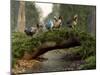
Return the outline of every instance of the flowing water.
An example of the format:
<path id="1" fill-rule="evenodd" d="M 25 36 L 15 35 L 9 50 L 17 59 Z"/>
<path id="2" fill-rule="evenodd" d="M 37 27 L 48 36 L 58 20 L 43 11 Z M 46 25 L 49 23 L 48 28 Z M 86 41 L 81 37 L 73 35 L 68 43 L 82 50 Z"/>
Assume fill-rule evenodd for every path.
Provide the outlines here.
<path id="1" fill-rule="evenodd" d="M 26 74 L 27 73 L 38 73 L 47 72 L 51 72 L 64 71 L 78 70 L 78 66 L 82 63 L 80 60 L 77 60 L 73 62 L 67 60 L 66 55 L 67 54 L 65 50 L 53 50 L 55 51 L 50 51 L 44 54 L 43 57 L 48 59 L 46 60 L 41 61 L 41 67 L 40 65 L 38 69 L 31 69 L 27 70 Z"/>

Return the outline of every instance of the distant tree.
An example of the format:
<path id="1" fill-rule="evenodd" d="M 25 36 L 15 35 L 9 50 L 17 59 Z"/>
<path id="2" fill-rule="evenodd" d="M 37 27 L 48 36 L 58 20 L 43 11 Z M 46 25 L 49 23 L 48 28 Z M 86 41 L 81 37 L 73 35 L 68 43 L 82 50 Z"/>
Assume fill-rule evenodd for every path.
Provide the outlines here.
<path id="1" fill-rule="evenodd" d="M 66 24 L 67 20 L 71 18 L 73 15 L 78 14 L 78 28 L 81 30 L 88 31 L 88 16 L 94 11 L 90 10 L 94 7 L 90 6 L 82 5 L 76 5 L 66 4 L 68 5 L 64 4 L 61 4 L 60 7 L 60 15 L 64 16 L 63 17 L 63 25 L 66 26 L 68 26 Z"/>
<path id="2" fill-rule="evenodd" d="M 53 6 L 52 11 L 55 16 L 59 16 L 59 10 L 60 4 L 53 4 Z"/>
<path id="3" fill-rule="evenodd" d="M 27 27 L 28 27 L 36 25 L 38 23 L 39 23 L 40 14 L 40 10 L 39 12 L 37 7 L 36 9 L 35 3 L 32 1 L 19 1 L 11 0 L 11 28 L 12 32 L 16 31 L 23 32 L 26 26 Z"/>
<path id="4" fill-rule="evenodd" d="M 13 33 L 16 29 L 17 25 L 18 13 L 19 5 L 19 1 L 11 0 L 11 30 Z"/>
<path id="5" fill-rule="evenodd" d="M 95 34 L 96 30 L 96 7 L 94 6 L 91 7 L 93 8 L 90 8 L 91 11 L 89 15 L 88 16 L 88 26 L 89 32 L 90 32 Z"/>
<path id="6" fill-rule="evenodd" d="M 24 1 L 20 1 L 19 7 L 18 18 L 18 31 L 20 32 L 24 32 L 25 28 L 25 2 Z"/>
<path id="7" fill-rule="evenodd" d="M 26 1 L 25 4 L 25 10 L 26 14 L 25 12 L 26 20 L 26 27 L 28 27 L 35 26 L 38 22 L 39 24 L 39 14 L 41 13 L 39 13 L 37 8 L 36 7 L 35 3 L 32 1 Z"/>

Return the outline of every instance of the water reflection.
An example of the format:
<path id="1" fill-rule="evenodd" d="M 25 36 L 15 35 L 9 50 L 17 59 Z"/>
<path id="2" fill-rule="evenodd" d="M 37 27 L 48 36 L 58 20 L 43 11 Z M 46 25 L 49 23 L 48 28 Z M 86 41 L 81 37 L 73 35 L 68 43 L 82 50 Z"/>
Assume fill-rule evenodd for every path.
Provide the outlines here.
<path id="1" fill-rule="evenodd" d="M 26 73 L 38 73 L 47 72 L 51 72 L 64 71 L 78 70 L 79 68 L 78 67 L 81 63 L 82 65 L 82 61 L 78 60 L 71 62 L 72 61 L 67 61 L 66 54 L 68 53 L 64 50 L 53 50 L 55 51 L 50 51 L 44 54 L 43 57 L 48 59 L 49 60 L 45 60 L 41 62 L 37 69 L 33 69 L 35 68 L 33 67 L 34 68 L 29 70 L 29 68 Z"/>

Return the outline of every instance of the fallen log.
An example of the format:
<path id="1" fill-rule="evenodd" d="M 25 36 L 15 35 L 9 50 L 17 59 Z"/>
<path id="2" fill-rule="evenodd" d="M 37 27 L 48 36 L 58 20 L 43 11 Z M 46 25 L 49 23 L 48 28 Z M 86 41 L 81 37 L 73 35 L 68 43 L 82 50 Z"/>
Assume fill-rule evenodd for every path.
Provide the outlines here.
<path id="1" fill-rule="evenodd" d="M 70 47 L 80 46 L 81 45 L 80 41 L 78 37 L 70 37 L 66 40 L 61 41 L 61 43 L 51 42 L 46 42 L 42 44 L 42 45 L 37 48 L 35 48 L 36 50 L 37 51 L 33 53 L 33 58 L 36 58 L 41 55 L 49 51 L 51 51 L 57 49 L 72 48 Z"/>

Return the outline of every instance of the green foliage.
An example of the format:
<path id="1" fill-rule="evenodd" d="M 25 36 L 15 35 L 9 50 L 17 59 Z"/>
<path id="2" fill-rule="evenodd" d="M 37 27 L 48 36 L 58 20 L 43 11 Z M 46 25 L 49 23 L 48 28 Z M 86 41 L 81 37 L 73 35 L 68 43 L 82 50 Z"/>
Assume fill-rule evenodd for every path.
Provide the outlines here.
<path id="1" fill-rule="evenodd" d="M 95 69 L 96 67 L 96 41 L 95 36 L 91 35 L 91 34 L 86 32 L 82 32 L 78 31 L 77 33 L 75 30 L 74 34 L 80 37 L 81 44 L 82 45 L 74 48 L 70 48 L 67 52 L 69 51 L 69 53 L 70 51 L 73 56 L 74 57 L 79 56 L 77 57 L 82 58 L 80 59 L 85 61 L 85 64 L 81 65 L 80 68 L 81 69 Z"/>
<path id="2" fill-rule="evenodd" d="M 35 40 L 32 40 L 32 37 L 27 36 L 26 34 L 23 33 L 20 33 L 20 32 L 14 32 L 12 33 L 12 37 L 11 38 L 12 38 L 12 67 L 14 67 L 14 64 L 16 64 L 17 59 L 22 58 L 25 52 L 31 53 L 34 52 L 33 48 L 37 45 L 38 45 L 37 42 L 35 42 Z M 33 42 L 34 41 L 34 42 Z"/>
<path id="3" fill-rule="evenodd" d="M 55 29 L 51 31 L 43 32 L 38 34 L 35 38 L 36 39 L 40 41 L 42 43 L 48 41 L 54 41 L 58 43 L 64 40 L 68 39 L 69 35 L 66 33 L 69 33 L 67 29 L 65 28 L 61 28 L 59 29 Z M 34 40 L 34 39 L 33 38 L 33 40 Z"/>
<path id="4" fill-rule="evenodd" d="M 70 29 L 70 34 L 69 32 L 70 37 L 77 36 L 79 37 L 81 44 L 81 46 L 76 47 L 65 50 L 68 52 L 71 52 L 69 53 L 73 55 L 73 58 L 75 56 L 76 57 L 77 56 L 83 60 L 84 60 L 89 57 L 92 56 L 96 56 L 96 41 L 95 37 L 90 34 L 91 33 L 77 31 L 71 30 Z"/>
<path id="5" fill-rule="evenodd" d="M 31 41 L 31 37 L 29 37 L 22 33 L 16 32 L 12 34 L 12 51 L 13 57 L 18 58 L 22 57 L 25 51 L 31 52 L 33 47 L 33 45 Z"/>
<path id="6" fill-rule="evenodd" d="M 82 58 L 84 59 L 92 55 L 94 55 L 95 57 L 96 53 L 96 40 L 94 36 L 90 35 L 90 34 L 85 32 L 81 32 L 80 35 L 80 37 L 82 45 L 79 52 L 83 57 Z"/>
<path id="7" fill-rule="evenodd" d="M 19 53 L 26 51 L 24 50 L 30 51 L 34 48 L 38 47 L 40 45 L 44 42 L 49 41 L 55 41 L 56 43 L 60 43 L 60 42 L 69 38 L 70 37 L 78 36 L 80 39 L 81 44 L 83 44 L 78 48 L 74 50 L 78 50 L 76 51 L 76 55 L 77 53 L 81 55 L 83 59 L 84 59 L 91 55 L 95 55 L 96 53 L 95 48 L 96 50 L 96 45 L 95 38 L 88 33 L 84 32 L 79 32 L 65 28 L 61 28 L 59 29 L 55 29 L 52 31 L 42 32 L 38 34 L 34 37 L 30 37 L 25 35 L 25 34 L 17 32 L 12 34 L 12 48 L 13 50 L 19 52 L 15 54 L 17 55 L 15 56 L 19 56 Z"/>
<path id="8" fill-rule="evenodd" d="M 30 53 L 34 52 L 33 48 L 37 48 L 38 47 L 43 43 L 49 41 L 53 41 L 57 43 L 59 43 L 64 40 L 67 40 L 68 38 L 76 36 L 79 37 L 81 44 L 82 45 L 77 47 L 71 48 L 69 50 L 73 56 L 78 56 L 83 60 L 84 60 L 88 63 L 90 67 L 89 68 L 93 67 L 90 65 L 95 65 L 94 61 L 97 61 L 94 59 L 95 58 L 90 56 L 96 56 L 96 41 L 95 37 L 91 35 L 92 34 L 86 32 L 76 31 L 71 29 L 65 28 L 61 28 L 59 29 L 54 29 L 51 31 L 41 32 L 35 35 L 34 37 L 30 37 L 23 33 L 19 33 L 19 32 L 12 33 L 12 54 L 14 59 L 19 58 L 21 58 L 23 55 L 25 51 L 30 52 Z M 68 52 L 68 50 L 65 51 Z M 93 63 L 92 61 L 93 58 Z"/>
<path id="9" fill-rule="evenodd" d="M 96 57 L 95 56 L 91 56 L 86 59 L 85 60 L 86 63 L 85 64 L 80 66 L 81 69 L 95 69 L 96 67 Z"/>
<path id="10" fill-rule="evenodd" d="M 12 63 L 12 67 L 15 67 L 15 65 L 17 61 L 17 59 L 15 58 L 13 58 L 12 61 L 11 65 Z"/>
<path id="11" fill-rule="evenodd" d="M 38 34 L 34 37 L 30 37 L 23 33 L 17 32 L 12 33 L 12 51 L 13 57 L 18 58 L 22 57 L 25 51 L 29 52 L 33 52 L 34 51 L 33 48 L 35 48 L 39 46 L 44 42 L 49 41 L 54 41 L 58 43 L 62 41 L 63 41 L 63 40 L 68 38 L 68 34 L 67 36 L 68 31 L 62 28 L 61 29 L 52 31 L 42 32 Z"/>

